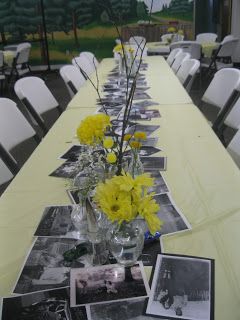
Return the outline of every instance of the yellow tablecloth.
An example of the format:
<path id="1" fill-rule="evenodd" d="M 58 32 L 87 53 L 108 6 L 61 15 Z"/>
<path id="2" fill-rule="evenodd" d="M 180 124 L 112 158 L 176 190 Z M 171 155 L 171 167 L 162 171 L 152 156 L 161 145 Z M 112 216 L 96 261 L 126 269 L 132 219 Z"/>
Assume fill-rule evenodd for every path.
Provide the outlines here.
<path id="1" fill-rule="evenodd" d="M 154 81 L 149 92 L 157 101 L 161 102 L 160 106 L 155 106 L 160 110 L 162 117 L 151 122 L 162 126 L 153 134 L 159 137 L 159 146 L 163 149 L 162 154 L 168 157 L 167 170 L 163 175 L 168 184 L 174 200 L 192 225 L 192 230 L 187 232 L 163 237 L 163 242 L 164 251 L 170 253 L 179 253 L 214 258 L 216 267 L 215 290 L 215 319 L 222 320 L 239 320 L 240 282 L 239 270 L 240 260 L 238 249 L 238 243 L 240 239 L 239 227 L 240 215 L 240 172 L 203 117 L 197 107 L 190 102 L 180 102 L 186 90 L 179 88 L 175 96 L 175 85 L 170 91 L 172 96 L 180 99 L 178 103 L 162 103 L 160 91 L 167 79 L 173 77 L 171 70 L 167 70 L 167 65 L 158 74 L 158 66 L 164 65 L 161 57 L 152 57 L 148 59 L 150 70 L 146 72 L 148 80 Z M 67 180 L 47 176 L 63 161 L 57 159 L 72 143 L 76 142 L 75 130 L 80 120 L 94 111 L 94 103 L 92 99 L 92 89 L 86 84 L 81 100 L 79 92 L 41 143 L 0 199 L 0 295 L 9 295 L 33 240 L 33 234 L 41 216 L 43 208 L 48 205 L 65 204 L 71 203 L 65 191 L 68 186 Z M 100 67 L 100 71 L 103 75 L 102 82 L 107 70 L 111 69 L 112 65 L 110 60 L 104 60 Z"/>

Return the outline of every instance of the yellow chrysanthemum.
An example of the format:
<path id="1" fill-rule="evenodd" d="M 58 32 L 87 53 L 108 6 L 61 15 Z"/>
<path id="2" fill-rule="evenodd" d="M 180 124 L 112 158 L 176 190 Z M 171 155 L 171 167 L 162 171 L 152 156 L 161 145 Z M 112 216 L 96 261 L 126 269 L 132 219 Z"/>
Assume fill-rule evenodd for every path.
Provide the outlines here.
<path id="1" fill-rule="evenodd" d="M 94 199 L 102 210 L 111 221 L 118 221 L 120 224 L 124 221 L 128 222 L 134 219 L 139 215 L 145 219 L 148 225 L 150 232 L 154 234 L 157 231 L 159 231 L 162 223 L 155 213 L 159 210 L 159 206 L 153 198 L 153 193 L 147 194 L 147 188 L 152 185 L 153 179 L 148 174 L 144 174 L 134 179 L 127 173 L 122 176 L 115 176 L 98 185 L 96 189 L 96 193 Z"/>
<path id="2" fill-rule="evenodd" d="M 101 142 L 108 126 L 110 126 L 110 118 L 108 115 L 102 114 L 97 114 L 95 115 L 89 116 L 87 117 L 82 121 L 77 129 L 77 135 L 79 140 L 82 144 L 93 145 Z"/>
<path id="3" fill-rule="evenodd" d="M 134 134 L 134 137 L 135 139 L 146 140 L 147 136 L 145 132 L 136 131 Z"/>
<path id="4" fill-rule="evenodd" d="M 113 147 L 114 143 L 113 139 L 110 137 L 106 137 L 103 142 L 103 144 L 104 148 L 109 149 L 111 149 Z"/>
<path id="5" fill-rule="evenodd" d="M 132 141 L 128 144 L 130 144 L 131 148 L 138 149 L 140 149 L 142 145 L 143 144 L 137 141 Z"/>
<path id="6" fill-rule="evenodd" d="M 111 164 L 116 163 L 117 159 L 116 154 L 112 152 L 111 152 L 109 153 L 108 153 L 106 158 L 107 162 Z"/>
<path id="7" fill-rule="evenodd" d="M 176 32 L 176 28 L 174 27 L 169 27 L 167 30 L 168 33 L 175 33 Z"/>
<path id="8" fill-rule="evenodd" d="M 125 134 L 124 137 L 124 141 L 129 141 L 132 137 L 132 135 L 130 134 Z"/>
<path id="9" fill-rule="evenodd" d="M 121 53 L 124 51 L 122 50 L 126 48 L 125 47 L 124 45 L 120 43 L 121 44 L 116 45 L 113 50 L 114 52 Z"/>

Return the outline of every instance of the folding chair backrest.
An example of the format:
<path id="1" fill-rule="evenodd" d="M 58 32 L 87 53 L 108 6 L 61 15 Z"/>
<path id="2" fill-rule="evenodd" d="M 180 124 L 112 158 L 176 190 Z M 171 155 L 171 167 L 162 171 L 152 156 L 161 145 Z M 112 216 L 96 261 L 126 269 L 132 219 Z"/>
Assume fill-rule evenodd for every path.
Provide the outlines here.
<path id="1" fill-rule="evenodd" d="M 0 142 L 7 151 L 9 151 L 16 146 L 22 142 L 36 135 L 35 131 L 21 112 L 18 108 L 15 102 L 9 99 L 5 98 L 0 98 Z"/>
<path id="2" fill-rule="evenodd" d="M 230 34 L 230 35 L 225 36 L 222 41 L 221 44 L 222 44 L 228 41 L 233 40 L 236 38 L 234 36 Z"/>
<path id="3" fill-rule="evenodd" d="M 190 57 L 191 57 L 189 53 L 185 52 L 182 52 L 178 54 L 174 60 L 174 61 L 171 67 L 174 72 L 177 73 L 178 70 L 183 62 L 184 61 L 188 59 L 190 59 Z"/>
<path id="4" fill-rule="evenodd" d="M 191 41 L 181 41 L 170 44 L 170 48 L 171 50 L 176 48 L 180 48 L 185 52 L 191 53 L 190 54 L 192 59 L 197 59 L 198 61 L 201 57 L 201 51 L 202 49 L 201 44 Z"/>
<path id="5" fill-rule="evenodd" d="M 132 36 L 134 37 L 130 37 L 129 42 L 130 45 L 136 45 L 141 47 L 141 48 L 145 45 L 146 41 L 146 38 L 145 38 L 141 36 Z"/>
<path id="6" fill-rule="evenodd" d="M 167 60 L 166 60 L 169 65 L 171 66 L 173 63 L 178 54 L 179 54 L 184 51 L 180 48 L 176 48 L 176 49 L 171 50 L 170 54 L 168 56 Z"/>
<path id="7" fill-rule="evenodd" d="M 92 52 L 84 51 L 85 52 L 81 52 L 79 56 L 81 57 L 83 56 L 87 58 L 89 62 L 95 66 L 96 68 L 99 64 L 98 61 L 95 56 Z"/>
<path id="8" fill-rule="evenodd" d="M 24 77 L 26 78 L 19 79 L 15 84 L 14 88 L 15 92 L 20 100 L 22 100 L 25 98 L 28 100 L 39 115 L 43 114 L 43 113 L 58 107 L 59 105 L 57 101 L 52 94 L 42 79 L 37 77 Z"/>
<path id="9" fill-rule="evenodd" d="M 196 42 L 201 43 L 199 44 L 211 42 L 215 42 L 217 38 L 217 34 L 213 33 L 200 33 L 202 34 L 198 34 L 196 37 Z"/>
<path id="10" fill-rule="evenodd" d="M 89 62 L 89 61 L 86 57 L 82 56 L 80 57 L 74 57 L 72 60 L 72 64 L 76 66 L 83 71 L 83 76 L 87 79 L 95 70 L 95 68 L 93 64 Z"/>
<path id="11" fill-rule="evenodd" d="M 231 57 L 233 54 L 237 46 L 239 40 L 235 38 L 236 39 L 228 40 L 222 43 L 220 48 L 217 54 L 217 57 L 223 57 L 221 58 L 227 57 Z"/>
<path id="12" fill-rule="evenodd" d="M 183 61 L 177 73 L 178 74 L 176 74 L 180 81 L 189 93 L 190 90 L 195 76 L 200 67 L 200 63 L 199 60 L 193 59 L 188 59 L 184 61 Z"/>
<path id="13" fill-rule="evenodd" d="M 29 59 L 30 52 L 31 48 L 31 44 L 29 43 L 22 43 L 18 45 L 16 53 L 16 63 L 19 64 L 28 63 Z"/>
<path id="14" fill-rule="evenodd" d="M 77 66 L 69 65 L 64 65 L 60 70 L 60 74 L 65 83 L 71 97 L 72 97 L 77 93 L 81 86 L 83 86 L 86 80 L 85 79 Z"/>
<path id="15" fill-rule="evenodd" d="M 221 109 L 223 108 L 231 96 L 234 91 L 235 90 L 239 87 L 240 83 L 240 70 L 233 68 L 225 68 L 220 70 L 215 73 L 214 77 L 206 90 L 202 98 L 202 101 L 209 104 L 213 105 Z"/>
<path id="16" fill-rule="evenodd" d="M 240 130 L 238 130 L 232 139 L 227 147 L 227 150 L 239 168 L 240 168 Z"/>
<path id="17" fill-rule="evenodd" d="M 240 123 L 240 98 L 238 98 L 234 105 L 232 109 L 229 113 L 224 122 L 225 125 L 234 129 L 239 129 Z"/>

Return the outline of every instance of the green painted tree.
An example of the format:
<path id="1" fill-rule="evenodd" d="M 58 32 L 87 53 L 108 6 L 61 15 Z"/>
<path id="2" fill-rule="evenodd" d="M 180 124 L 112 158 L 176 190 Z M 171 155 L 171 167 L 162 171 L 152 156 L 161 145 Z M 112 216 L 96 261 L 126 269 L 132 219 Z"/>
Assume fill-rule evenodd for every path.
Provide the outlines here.
<path id="1" fill-rule="evenodd" d="M 77 28 L 84 26 L 93 21 L 93 16 L 92 11 L 94 0 L 70 0 L 66 2 L 67 4 L 67 10 L 66 15 L 68 27 L 71 25 L 72 29 L 74 33 L 75 45 L 79 45 L 78 37 L 77 32 Z"/>
<path id="2" fill-rule="evenodd" d="M 145 3 L 143 2 L 138 2 L 137 5 L 137 17 L 140 19 L 146 20 L 144 19 L 148 18 L 148 9 Z"/>
<path id="3" fill-rule="evenodd" d="M 169 13 L 174 14 L 184 14 L 193 10 L 193 1 L 189 2 L 189 0 L 172 0 L 169 6 L 168 11 Z"/>

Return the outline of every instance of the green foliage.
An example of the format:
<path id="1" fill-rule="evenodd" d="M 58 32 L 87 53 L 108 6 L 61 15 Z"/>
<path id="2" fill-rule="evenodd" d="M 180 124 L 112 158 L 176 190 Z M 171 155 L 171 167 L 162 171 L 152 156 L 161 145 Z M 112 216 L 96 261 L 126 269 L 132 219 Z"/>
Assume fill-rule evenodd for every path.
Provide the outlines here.
<path id="1" fill-rule="evenodd" d="M 143 20 L 147 18 L 148 16 L 148 9 L 145 3 L 143 2 L 138 2 L 137 5 L 137 16 L 139 19 L 143 19 Z"/>

